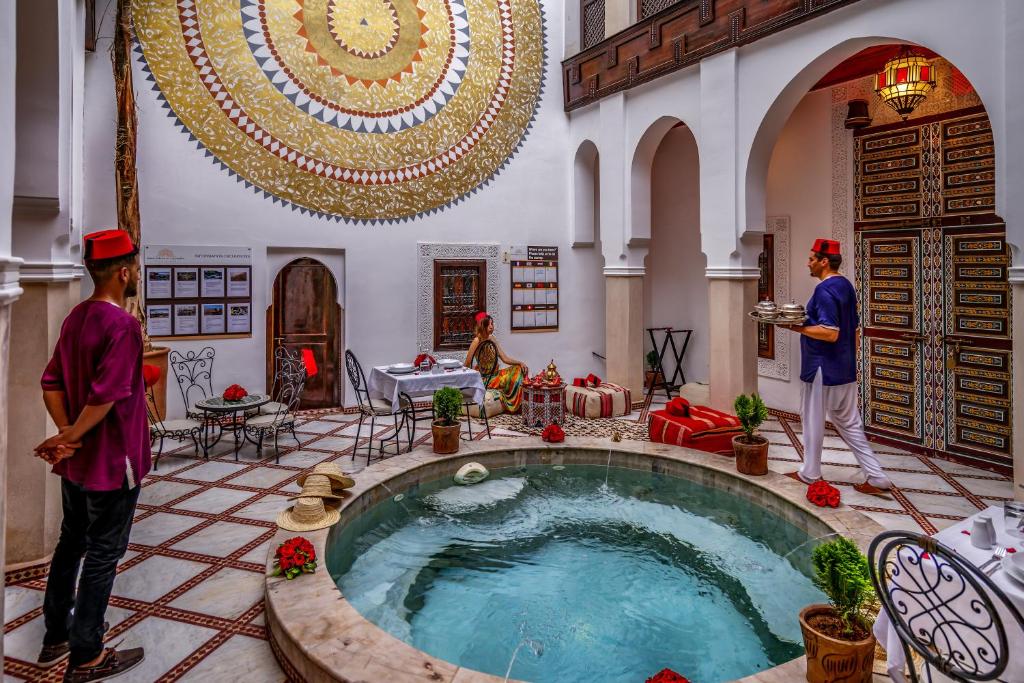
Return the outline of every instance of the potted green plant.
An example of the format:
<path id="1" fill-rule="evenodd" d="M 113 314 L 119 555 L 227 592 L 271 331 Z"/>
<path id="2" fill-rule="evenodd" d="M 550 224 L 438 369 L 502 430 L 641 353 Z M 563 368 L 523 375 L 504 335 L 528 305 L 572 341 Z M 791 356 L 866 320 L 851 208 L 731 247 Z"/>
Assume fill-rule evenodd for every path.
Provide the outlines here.
<path id="1" fill-rule="evenodd" d="M 809 605 L 801 611 L 799 617 L 807 658 L 807 680 L 812 683 L 829 683 L 841 681 L 851 683 L 871 683 L 876 640 L 871 632 L 872 618 L 870 608 L 875 601 L 868 560 L 854 542 L 844 537 L 819 545 L 813 552 L 814 583 L 827 597 L 830 603 Z"/>
<path id="2" fill-rule="evenodd" d="M 657 371 L 659 361 L 659 357 L 657 351 L 651 350 L 645 356 L 647 368 L 645 372 L 645 385 L 649 389 L 655 385 L 664 382 L 664 378 L 662 373 Z"/>
<path id="3" fill-rule="evenodd" d="M 433 401 L 434 419 L 432 423 L 433 451 L 439 454 L 449 454 L 456 453 L 459 448 L 461 425 L 458 419 L 462 408 L 463 396 L 457 388 L 451 387 L 443 387 L 433 393 Z"/>
<path id="4" fill-rule="evenodd" d="M 733 447 L 737 470 L 741 473 L 751 475 L 764 475 L 768 472 L 767 461 L 769 442 L 765 438 L 757 435 L 756 431 L 768 416 L 767 408 L 762 400 L 755 392 L 750 395 L 741 394 L 735 399 L 734 408 L 744 433 L 733 438 Z"/>

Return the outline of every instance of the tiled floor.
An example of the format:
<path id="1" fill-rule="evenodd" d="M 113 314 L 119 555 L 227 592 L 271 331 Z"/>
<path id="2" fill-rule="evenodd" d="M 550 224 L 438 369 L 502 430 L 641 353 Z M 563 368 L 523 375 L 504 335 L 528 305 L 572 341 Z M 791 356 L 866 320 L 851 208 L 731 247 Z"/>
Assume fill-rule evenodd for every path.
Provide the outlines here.
<path id="1" fill-rule="evenodd" d="M 188 448 L 162 458 L 158 470 L 145 479 L 128 553 L 119 567 L 107 617 L 111 625 L 107 640 L 127 646 L 146 646 L 146 661 L 129 679 L 133 681 L 281 681 L 285 679 L 268 646 L 263 613 L 263 570 L 277 513 L 289 504 L 287 496 L 297 492 L 296 477 L 319 461 L 336 459 L 350 473 L 362 469 L 366 457 L 349 458 L 355 435 L 355 416 L 332 413 L 305 416 L 298 428 L 300 445 L 285 437 L 281 464 L 274 464 L 270 449 L 264 449 L 265 460 L 257 462 L 254 446 L 247 445 L 236 464 L 230 444 L 220 444 L 210 462 L 195 458 Z M 940 460 L 933 461 L 891 448 L 878 448 L 879 456 L 900 488 L 884 498 L 859 494 L 849 485 L 862 479 L 849 451 L 838 437 L 830 433 L 824 454 L 825 476 L 840 488 L 845 501 L 890 528 L 922 529 L 931 533 L 975 511 L 1012 497 L 1012 484 L 1006 477 Z M 64 666 L 45 671 L 33 666 L 42 637 L 41 603 L 45 581 L 44 568 L 24 570 L 7 577 L 4 617 L 4 680 L 57 681 Z M 782 472 L 794 470 L 802 455 L 799 420 L 777 412 L 762 428 L 770 442 L 770 468 Z M 631 419 L 643 419 L 661 400 L 633 412 Z M 495 430 L 497 437 L 530 438 L 505 430 Z M 429 442 L 429 430 L 417 431 L 417 443 Z"/>

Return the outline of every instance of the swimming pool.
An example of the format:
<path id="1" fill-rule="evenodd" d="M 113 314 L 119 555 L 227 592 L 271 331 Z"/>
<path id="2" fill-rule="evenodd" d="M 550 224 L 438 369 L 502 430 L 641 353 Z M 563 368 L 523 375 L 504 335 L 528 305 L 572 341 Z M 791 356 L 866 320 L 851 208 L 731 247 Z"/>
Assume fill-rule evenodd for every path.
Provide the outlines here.
<path id="1" fill-rule="evenodd" d="M 528 465 L 496 469 L 485 483 L 467 487 L 452 486 L 450 477 L 388 490 L 375 505 L 329 533 L 326 544 L 326 565 L 342 594 L 363 617 L 414 648 L 450 663 L 502 677 L 534 681 L 639 681 L 668 666 L 696 683 L 733 680 L 788 661 L 803 653 L 797 615 L 802 606 L 823 600 L 808 578 L 812 536 L 767 509 L 723 489 L 659 472 L 588 464 Z"/>

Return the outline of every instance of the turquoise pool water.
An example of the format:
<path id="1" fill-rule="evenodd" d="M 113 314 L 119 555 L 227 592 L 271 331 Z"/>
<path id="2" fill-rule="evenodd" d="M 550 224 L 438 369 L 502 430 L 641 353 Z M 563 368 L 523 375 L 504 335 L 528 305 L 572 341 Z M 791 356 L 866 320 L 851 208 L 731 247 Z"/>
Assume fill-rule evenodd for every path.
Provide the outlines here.
<path id="1" fill-rule="evenodd" d="M 344 595 L 364 617 L 414 647 L 453 663 L 500 676 L 532 681 L 641 681 L 668 666 L 696 683 L 732 680 L 784 662 L 803 654 L 797 615 L 802 606 L 824 600 L 809 580 L 810 537 L 763 509 L 721 491 L 684 480 L 647 472 L 593 466 L 535 467 L 499 470 L 483 483 L 466 487 L 441 482 L 402 492 L 401 500 L 388 499 L 344 528 L 336 528 L 328 539 L 327 566 Z"/>

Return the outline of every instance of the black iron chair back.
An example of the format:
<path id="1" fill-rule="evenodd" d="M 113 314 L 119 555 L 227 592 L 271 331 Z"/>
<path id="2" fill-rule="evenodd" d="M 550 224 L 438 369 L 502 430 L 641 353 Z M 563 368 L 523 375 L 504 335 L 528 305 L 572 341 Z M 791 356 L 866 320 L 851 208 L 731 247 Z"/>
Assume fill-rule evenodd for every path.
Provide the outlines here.
<path id="1" fill-rule="evenodd" d="M 903 645 L 912 682 L 920 681 L 910 651 L 920 654 L 928 668 L 933 667 L 952 679 L 965 682 L 998 680 L 1009 662 L 1007 628 L 1024 629 L 1021 614 L 998 587 L 977 567 L 931 537 L 907 531 L 887 531 L 877 536 L 870 545 L 869 557 L 872 580 L 880 601 Z"/>
<path id="2" fill-rule="evenodd" d="M 346 350 L 345 355 L 346 369 L 350 384 L 355 392 L 358 404 L 361 409 L 369 410 L 371 405 L 366 379 L 362 369 L 361 365 L 351 350 Z"/>
<path id="3" fill-rule="evenodd" d="M 210 347 L 205 347 L 198 352 L 188 351 L 183 354 L 177 351 L 171 351 L 169 355 L 169 362 L 178 384 L 187 414 L 191 416 L 195 414 L 193 407 L 197 401 L 203 400 L 214 396 L 212 385 L 212 372 L 215 353 L 214 349 Z"/>
<path id="4" fill-rule="evenodd" d="M 279 379 L 278 391 L 276 399 L 279 405 L 276 412 L 278 419 L 292 412 L 298 407 L 307 377 L 305 366 L 300 361 L 298 365 L 290 363 L 283 365 Z"/>
<path id="5" fill-rule="evenodd" d="M 305 364 L 298 352 L 293 352 L 283 346 L 278 346 L 274 351 L 274 372 L 273 385 L 271 388 L 271 399 L 282 404 L 287 402 L 280 400 L 280 393 L 282 389 L 282 379 L 286 374 L 293 373 L 300 371 L 305 375 L 306 369 Z"/>

